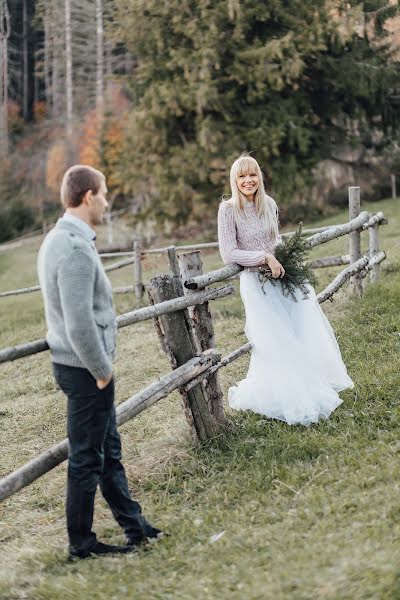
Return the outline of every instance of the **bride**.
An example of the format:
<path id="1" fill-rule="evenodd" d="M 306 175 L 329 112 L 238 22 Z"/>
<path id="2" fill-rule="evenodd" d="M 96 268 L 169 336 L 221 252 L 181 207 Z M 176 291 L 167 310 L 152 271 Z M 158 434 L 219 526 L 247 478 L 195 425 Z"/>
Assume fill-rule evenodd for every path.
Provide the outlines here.
<path id="1" fill-rule="evenodd" d="M 265 193 L 261 171 L 256 159 L 247 155 L 242 155 L 233 164 L 230 171 L 231 198 L 221 202 L 218 215 L 218 233 L 220 253 L 225 264 L 236 263 L 245 267 L 240 276 L 240 292 L 245 309 L 246 319 L 245 334 L 253 346 L 247 377 L 228 390 L 229 405 L 235 409 L 247 409 L 292 424 L 308 425 L 328 416 L 342 401 L 338 395 L 339 391 L 353 387 L 353 383 L 346 371 L 334 333 L 319 305 L 313 288 L 308 286 L 309 294 L 305 300 L 300 290 L 296 291 L 296 300 L 283 294 L 280 282 L 273 284 L 269 281 L 262 288 L 258 278 L 257 266 L 268 264 L 274 279 L 284 277 L 284 268 L 274 256 L 274 249 L 281 241 L 278 230 L 278 211 L 275 201 Z"/>

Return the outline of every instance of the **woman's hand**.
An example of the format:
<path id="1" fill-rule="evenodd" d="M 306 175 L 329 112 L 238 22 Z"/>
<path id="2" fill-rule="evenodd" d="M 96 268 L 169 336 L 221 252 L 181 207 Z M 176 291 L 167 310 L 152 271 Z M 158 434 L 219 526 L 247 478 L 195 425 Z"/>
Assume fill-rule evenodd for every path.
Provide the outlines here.
<path id="1" fill-rule="evenodd" d="M 283 267 L 277 259 L 272 254 L 268 253 L 266 253 L 265 260 L 265 264 L 267 264 L 271 271 L 273 279 L 274 278 L 281 278 L 285 275 L 285 271 Z"/>

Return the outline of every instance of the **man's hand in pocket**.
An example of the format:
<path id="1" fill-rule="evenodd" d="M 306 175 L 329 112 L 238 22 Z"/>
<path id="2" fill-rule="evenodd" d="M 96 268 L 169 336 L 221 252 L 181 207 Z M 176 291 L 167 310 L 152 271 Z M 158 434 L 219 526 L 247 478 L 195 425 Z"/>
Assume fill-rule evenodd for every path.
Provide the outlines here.
<path id="1" fill-rule="evenodd" d="M 112 378 L 113 374 L 111 373 L 107 378 L 103 379 L 97 379 L 96 382 L 98 389 L 103 390 L 110 382 Z"/>

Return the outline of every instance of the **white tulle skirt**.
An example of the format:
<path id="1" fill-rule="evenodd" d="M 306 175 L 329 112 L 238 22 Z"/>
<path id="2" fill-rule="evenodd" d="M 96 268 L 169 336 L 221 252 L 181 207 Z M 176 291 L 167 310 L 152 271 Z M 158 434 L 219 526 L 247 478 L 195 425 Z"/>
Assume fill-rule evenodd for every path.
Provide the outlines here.
<path id="1" fill-rule="evenodd" d="M 315 293 L 311 285 L 308 298 L 304 300 L 301 291 L 297 290 L 297 302 L 283 294 L 280 282 L 274 285 L 268 282 L 264 285 L 264 294 L 255 272 L 243 271 L 240 278 L 240 290 L 246 313 L 245 333 L 253 348 L 247 377 L 228 390 L 229 405 L 235 409 L 247 409 L 292 424 L 308 425 L 328 416 L 342 403 L 337 392 L 354 387 L 341 357 L 340 351 L 332 329 L 317 301 Z"/>

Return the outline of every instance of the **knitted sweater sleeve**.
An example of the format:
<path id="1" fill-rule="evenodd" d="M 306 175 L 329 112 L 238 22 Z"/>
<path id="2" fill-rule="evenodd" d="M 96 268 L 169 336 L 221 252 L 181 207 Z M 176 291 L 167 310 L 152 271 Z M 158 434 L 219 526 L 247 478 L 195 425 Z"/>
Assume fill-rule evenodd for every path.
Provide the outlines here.
<path id="1" fill-rule="evenodd" d="M 233 208 L 227 201 L 223 201 L 220 205 L 218 216 L 218 234 L 219 248 L 222 259 L 225 264 L 230 264 L 235 263 L 245 267 L 257 266 L 265 263 L 265 251 L 261 251 L 245 250 L 239 249 L 237 244 L 236 227 Z"/>
<path id="2" fill-rule="evenodd" d="M 93 305 L 94 288 L 96 269 L 95 261 L 83 250 L 75 249 L 73 259 L 70 255 L 64 259 L 58 270 L 58 286 L 66 333 L 73 350 L 95 379 L 104 379 L 112 373 L 112 364 L 104 349 L 100 336 L 99 330 L 94 318 Z"/>

